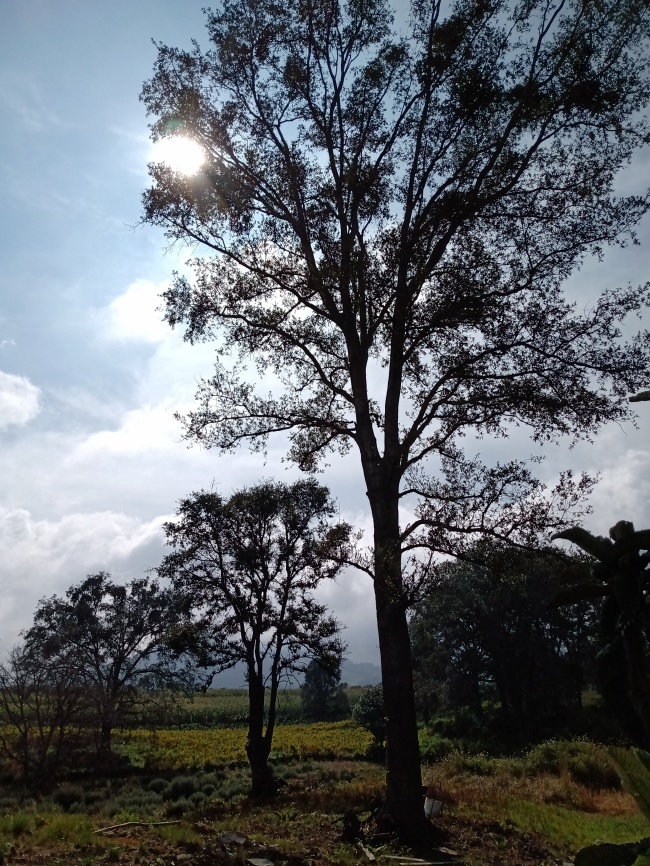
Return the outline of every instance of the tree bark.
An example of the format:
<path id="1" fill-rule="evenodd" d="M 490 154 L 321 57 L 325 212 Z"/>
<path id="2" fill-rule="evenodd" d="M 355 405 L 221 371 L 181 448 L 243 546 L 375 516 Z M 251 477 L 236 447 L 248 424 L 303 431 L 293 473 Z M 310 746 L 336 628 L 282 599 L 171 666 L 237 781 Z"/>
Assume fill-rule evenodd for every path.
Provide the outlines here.
<path id="1" fill-rule="evenodd" d="M 412 843 L 424 838 L 428 825 L 423 811 L 421 771 L 413 682 L 410 640 L 401 567 L 401 547 L 399 535 L 398 502 L 398 488 L 391 489 L 386 485 L 378 485 L 373 489 L 369 487 L 368 494 L 373 515 L 375 555 L 375 593 L 386 724 L 386 811 L 395 828 L 404 839 Z"/>
<path id="2" fill-rule="evenodd" d="M 265 690 L 263 680 L 256 674 L 249 671 L 248 678 L 249 704 L 249 720 L 246 750 L 251 770 L 251 797 L 258 799 L 269 799 L 275 791 L 273 773 L 268 763 L 271 741 L 264 736 L 264 704 Z"/>
<path id="3" fill-rule="evenodd" d="M 111 720 L 106 717 L 102 717 L 100 732 L 99 753 L 102 758 L 107 758 L 111 756 L 112 752 L 112 725 Z"/>

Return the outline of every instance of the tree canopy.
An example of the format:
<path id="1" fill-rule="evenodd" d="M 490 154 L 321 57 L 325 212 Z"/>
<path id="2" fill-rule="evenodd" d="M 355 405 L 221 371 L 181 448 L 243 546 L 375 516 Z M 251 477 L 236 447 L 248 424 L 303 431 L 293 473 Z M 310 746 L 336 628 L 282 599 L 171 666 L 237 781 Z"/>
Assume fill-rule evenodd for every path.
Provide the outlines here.
<path id="1" fill-rule="evenodd" d="M 440 713 L 466 708 L 479 719 L 482 714 L 482 702 L 489 697 L 500 704 L 499 732 L 503 738 L 528 743 L 544 735 L 550 736 L 563 726 L 581 706 L 582 692 L 593 680 L 593 667 L 596 650 L 597 616 L 594 607 L 586 601 L 572 609 L 561 609 L 551 603 L 564 582 L 564 575 L 577 563 L 547 554 L 515 552 L 486 546 L 476 554 L 484 563 L 451 562 L 442 567 L 439 579 L 410 620 L 416 683 Z"/>
<path id="2" fill-rule="evenodd" d="M 337 576 L 350 531 L 348 525 L 331 521 L 336 512 L 328 490 L 311 479 L 290 484 L 267 482 L 234 493 L 226 500 L 211 491 L 196 492 L 179 503 L 176 520 L 164 525 L 168 544 L 172 549 L 157 571 L 171 580 L 174 592 L 186 609 L 186 618 L 177 625 L 176 648 L 191 652 L 201 666 L 220 672 L 240 663 L 245 664 L 249 696 L 249 716 L 247 752 L 251 766 L 253 794 L 265 796 L 273 791 L 268 759 L 274 732 L 278 692 L 281 682 L 306 669 L 311 658 L 320 658 L 327 667 L 339 664 L 343 648 L 339 624 L 313 594 L 321 582 Z M 265 711 L 265 696 L 268 689 L 268 706 Z"/>
<path id="3" fill-rule="evenodd" d="M 168 631 L 177 621 L 179 613 L 175 600 L 167 590 L 161 589 L 157 581 L 146 578 L 136 579 L 125 585 L 114 583 L 106 572 L 100 572 L 69 588 L 64 599 L 56 595 L 40 601 L 35 612 L 33 625 L 24 634 L 26 651 L 46 660 L 50 666 L 57 666 L 68 671 L 70 680 L 81 684 L 95 706 L 100 725 L 99 751 L 106 755 L 110 753 L 112 731 L 133 703 L 143 697 L 136 688 L 145 678 L 167 687 L 185 682 L 190 673 L 179 666 L 168 656 L 166 640 Z"/>
<path id="4" fill-rule="evenodd" d="M 358 450 L 373 519 L 374 581 L 387 720 L 388 807 L 401 827 L 416 835 L 420 782 L 406 611 L 423 570 L 417 548 L 460 554 L 479 531 L 524 544 L 542 529 L 564 526 L 568 508 L 585 490 L 564 477 L 555 498 L 544 495 L 530 465 L 514 460 L 491 467 L 463 447 L 463 437 L 506 437 L 514 424 L 527 428 L 536 442 L 587 437 L 604 421 L 632 418 L 627 395 L 648 384 L 649 344 L 642 336 L 621 341 L 621 321 L 648 305 L 648 287 L 613 288 L 579 308 L 564 295 L 564 283 L 590 255 L 601 256 L 606 245 L 630 243 L 650 201 L 646 193 L 617 195 L 617 176 L 647 139 L 649 7 L 643 0 L 457 0 L 448 8 L 438 0 L 412 0 L 410 17 L 393 27 L 393 12 L 385 1 L 226 0 L 206 15 L 208 49 L 159 46 L 154 74 L 141 91 L 156 137 L 187 134 L 204 147 L 204 168 L 186 177 L 162 165 L 151 165 L 152 186 L 144 195 L 144 219 L 201 253 L 192 263 L 193 277 L 179 276 L 165 295 L 167 321 L 185 327 L 189 341 L 217 340 L 216 374 L 199 385 L 197 408 L 184 419 L 188 439 L 228 450 L 245 441 L 260 449 L 272 432 L 289 435 L 289 457 L 305 470 L 316 469 L 331 451 Z M 408 495 L 416 518 L 400 526 L 399 502 Z"/>
<path id="5" fill-rule="evenodd" d="M 341 660 L 335 660 L 330 664 L 318 659 L 313 659 L 305 669 L 304 679 L 300 687 L 300 693 L 302 712 L 307 719 L 317 722 L 324 721 L 336 721 L 346 718 L 349 714 L 350 706 L 348 697 L 341 682 Z"/>

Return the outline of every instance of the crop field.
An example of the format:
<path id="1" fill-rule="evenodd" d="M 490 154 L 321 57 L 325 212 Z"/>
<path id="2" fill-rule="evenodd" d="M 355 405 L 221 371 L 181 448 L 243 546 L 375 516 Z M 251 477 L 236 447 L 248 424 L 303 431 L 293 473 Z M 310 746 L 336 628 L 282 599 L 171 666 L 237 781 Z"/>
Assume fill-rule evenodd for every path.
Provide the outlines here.
<path id="1" fill-rule="evenodd" d="M 182 697 L 172 701 L 157 713 L 145 712 L 133 716 L 133 726 L 177 727 L 242 727 L 246 725 L 248 713 L 248 694 L 246 689 L 221 689 L 211 689 L 188 698 Z M 277 718 L 279 724 L 288 724 L 304 721 L 299 688 L 283 689 L 278 695 Z M 350 706 L 354 706 L 365 687 L 354 686 L 345 689 Z"/>
<path id="2" fill-rule="evenodd" d="M 160 730 L 151 732 L 144 730 L 123 731 L 119 739 L 123 751 L 133 762 L 168 769 L 196 766 L 245 763 L 247 759 L 245 750 L 246 730 L 241 728 L 227 728 L 184 730 Z M 365 757 L 371 742 L 371 736 L 364 730 L 348 722 L 281 725 L 275 729 L 271 759 L 336 759 Z"/>

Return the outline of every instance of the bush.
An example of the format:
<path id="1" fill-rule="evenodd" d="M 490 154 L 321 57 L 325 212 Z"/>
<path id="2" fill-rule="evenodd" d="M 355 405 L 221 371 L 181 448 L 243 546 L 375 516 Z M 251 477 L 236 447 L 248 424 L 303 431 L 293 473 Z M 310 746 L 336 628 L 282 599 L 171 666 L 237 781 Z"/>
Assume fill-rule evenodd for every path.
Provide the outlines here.
<path id="1" fill-rule="evenodd" d="M 421 757 L 424 762 L 434 763 L 442 760 L 450 754 L 455 749 L 455 745 L 452 740 L 435 734 L 431 734 L 423 733 L 420 738 L 420 751 Z"/>
<path id="2" fill-rule="evenodd" d="M 172 779 L 163 792 L 164 799 L 176 801 L 183 797 L 187 798 L 196 791 L 196 780 L 190 776 L 177 776 Z"/>
<path id="3" fill-rule="evenodd" d="M 355 704 L 352 711 L 352 719 L 355 723 L 369 732 L 373 737 L 375 744 L 383 744 L 386 735 L 385 714 L 382 685 L 366 688 Z"/>
<path id="4" fill-rule="evenodd" d="M 82 803 L 84 798 L 84 793 L 81 786 L 63 783 L 55 791 L 53 795 L 53 800 L 65 811 L 69 811 L 71 807 L 74 803 Z"/>

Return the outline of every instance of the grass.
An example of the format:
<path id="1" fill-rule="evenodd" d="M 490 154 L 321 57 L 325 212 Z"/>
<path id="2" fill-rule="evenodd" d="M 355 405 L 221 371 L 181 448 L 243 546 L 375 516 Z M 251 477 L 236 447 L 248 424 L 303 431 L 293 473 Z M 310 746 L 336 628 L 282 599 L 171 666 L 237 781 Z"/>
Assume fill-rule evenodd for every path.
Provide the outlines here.
<path id="1" fill-rule="evenodd" d="M 178 696 L 166 706 L 157 710 L 151 707 L 141 714 L 134 713 L 132 721 L 134 727 L 142 726 L 147 727 L 153 720 L 158 727 L 174 728 L 197 727 L 244 727 L 247 721 L 248 711 L 248 694 L 246 689 L 209 689 L 205 692 L 189 697 Z M 280 723 L 291 724 L 303 721 L 300 692 L 298 688 L 282 690 L 278 695 L 277 718 Z M 366 687 L 354 686 L 345 689 L 351 707 L 355 704 Z"/>
<path id="2" fill-rule="evenodd" d="M 650 828 L 646 819 L 641 814 L 618 816 L 584 813 L 563 806 L 519 801 L 507 801 L 504 805 L 508 820 L 521 830 L 538 833 L 547 838 L 560 847 L 567 847 L 574 850 L 602 841 L 613 843 L 621 843 L 640 840 L 650 834 Z"/>
<path id="3" fill-rule="evenodd" d="M 124 746 L 140 760 L 140 768 L 126 769 L 121 777 L 90 778 L 77 775 L 59 783 L 39 799 L 25 799 L 18 788 L 2 790 L 0 800 L 0 863 L 19 857 L 27 864 L 64 862 L 79 866 L 112 861 L 126 864 L 170 862 L 171 852 L 211 843 L 222 830 L 236 830 L 283 855 L 338 866 L 359 862 L 358 851 L 340 841 L 342 814 L 349 810 L 367 814 L 373 802 L 382 797 L 384 768 L 353 756 L 363 753 L 362 732 L 345 722 L 332 725 L 291 725 L 277 730 L 275 772 L 283 784 L 276 802 L 267 808 L 249 803 L 245 796 L 251 779 L 242 761 L 244 733 L 242 729 L 210 731 L 129 732 Z M 424 779 L 446 806 L 440 823 L 449 847 L 458 848 L 469 866 L 483 866 L 486 862 L 535 866 L 554 857 L 565 857 L 594 841 L 627 842 L 650 835 L 650 827 L 638 813 L 632 798 L 621 790 L 604 749 L 588 742 L 546 742 L 519 755 L 500 757 L 468 753 L 454 748 L 424 768 Z M 179 820 L 179 825 L 136 829 L 109 838 L 94 834 L 96 828 L 132 820 Z"/>

